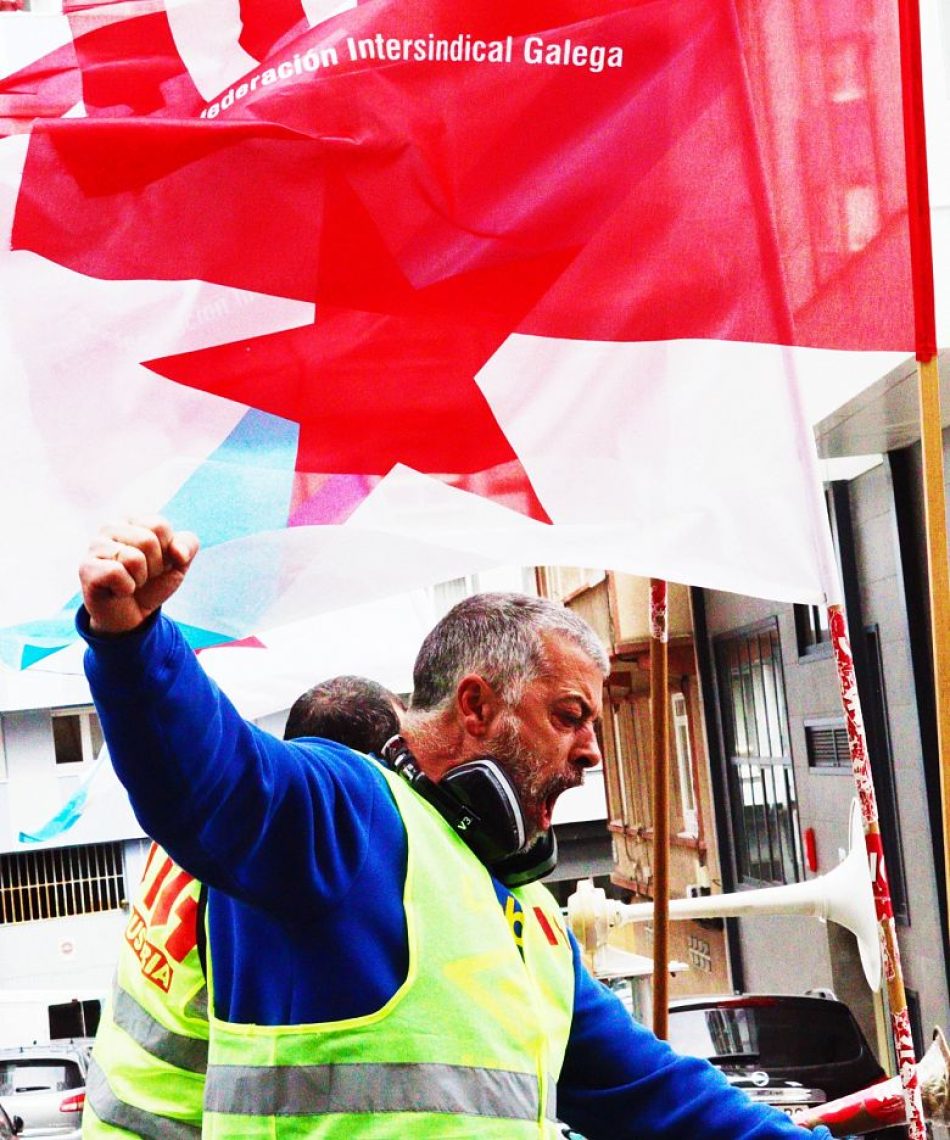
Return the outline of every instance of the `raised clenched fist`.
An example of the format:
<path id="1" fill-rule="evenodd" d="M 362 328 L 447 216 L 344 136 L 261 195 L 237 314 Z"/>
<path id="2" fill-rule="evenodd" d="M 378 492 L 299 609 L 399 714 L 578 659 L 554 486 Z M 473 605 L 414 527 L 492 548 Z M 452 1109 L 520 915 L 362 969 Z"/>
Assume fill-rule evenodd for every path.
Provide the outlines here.
<path id="1" fill-rule="evenodd" d="M 188 531 L 175 532 L 166 520 L 155 516 L 133 519 L 103 527 L 93 540 L 79 570 L 84 602 L 93 632 L 114 634 L 128 632 L 138 627 L 179 588 L 199 548 L 198 538 Z"/>

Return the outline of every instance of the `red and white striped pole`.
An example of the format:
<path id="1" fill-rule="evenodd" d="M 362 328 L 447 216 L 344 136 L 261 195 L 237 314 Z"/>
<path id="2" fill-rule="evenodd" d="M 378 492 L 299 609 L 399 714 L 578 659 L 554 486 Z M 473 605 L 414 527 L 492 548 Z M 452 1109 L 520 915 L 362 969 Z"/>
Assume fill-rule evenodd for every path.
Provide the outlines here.
<path id="1" fill-rule="evenodd" d="M 668 717 L 668 589 L 666 580 L 653 578 L 650 584 L 650 678 L 653 779 L 653 1029 L 656 1036 L 665 1040 L 668 1036 L 669 974 L 669 898 L 670 892 L 669 869 L 670 817 L 669 796 L 670 771 Z"/>
<path id="2" fill-rule="evenodd" d="M 844 610 L 840 603 L 828 606 L 830 632 L 838 674 L 841 697 L 846 719 L 850 757 L 860 806 L 882 952 L 884 978 L 886 987 L 899 1075 L 904 1098 L 909 1140 L 926 1140 L 925 1124 L 911 1029 L 895 928 L 893 908 L 885 863 L 876 796 L 870 766 L 864 725 Z"/>

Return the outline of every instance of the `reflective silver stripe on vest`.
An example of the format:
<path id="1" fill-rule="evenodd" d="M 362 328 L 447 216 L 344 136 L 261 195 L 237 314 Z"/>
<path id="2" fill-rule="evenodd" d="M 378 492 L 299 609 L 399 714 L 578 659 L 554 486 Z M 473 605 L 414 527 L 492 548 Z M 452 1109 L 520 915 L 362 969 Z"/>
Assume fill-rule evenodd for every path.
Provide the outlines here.
<path id="1" fill-rule="evenodd" d="M 534 1121 L 538 1120 L 539 1098 L 538 1083 L 534 1075 L 503 1070 L 430 1063 L 349 1063 L 334 1065 L 241 1066 L 211 1064 L 208 1070 L 204 1103 L 205 1111 L 253 1117 L 370 1113 L 440 1113 Z"/>
<path id="2" fill-rule="evenodd" d="M 123 1129 L 144 1140 L 200 1140 L 201 1129 L 190 1124 L 152 1113 L 119 1100 L 115 1095 L 104 1072 L 93 1057 L 90 1063 L 86 1078 L 86 1099 L 96 1115 L 103 1123 Z"/>
<path id="3" fill-rule="evenodd" d="M 206 984 L 199 989 L 187 1003 L 186 1010 L 188 1014 L 198 1019 L 208 1021 L 208 993 Z"/>
<path id="4" fill-rule="evenodd" d="M 206 1039 L 195 1038 L 173 1032 L 156 1020 L 126 991 L 117 984 L 113 992 L 113 1020 L 119 1026 L 149 1054 L 178 1068 L 192 1073 L 203 1074 L 207 1069 L 208 1043 Z"/>

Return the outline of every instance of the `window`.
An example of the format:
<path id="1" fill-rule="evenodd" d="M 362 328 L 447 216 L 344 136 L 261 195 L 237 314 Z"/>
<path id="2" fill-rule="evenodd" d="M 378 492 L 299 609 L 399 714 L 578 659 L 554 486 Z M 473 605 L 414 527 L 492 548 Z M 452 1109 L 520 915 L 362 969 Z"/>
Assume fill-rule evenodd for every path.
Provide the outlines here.
<path id="1" fill-rule="evenodd" d="M 621 745 L 618 728 L 618 709 L 609 693 L 604 705 L 603 724 L 605 786 L 608 809 L 608 825 L 623 826 L 625 819 L 625 809 L 622 796 L 620 772 L 621 760 Z"/>
<path id="2" fill-rule="evenodd" d="M 83 1087 L 83 1076 L 76 1061 L 64 1058 L 39 1058 L 23 1056 L 3 1060 L 0 1064 L 0 1094 L 11 1096 L 22 1093 L 37 1092 L 62 1092 Z"/>
<path id="3" fill-rule="evenodd" d="M 0 924 L 9 924 L 119 909 L 125 898 L 125 890 L 121 843 L 116 842 L 0 855 Z"/>
<path id="4" fill-rule="evenodd" d="M 748 1061 L 764 1069 L 795 1068 L 858 1063 L 868 1048 L 849 1009 L 839 1002 L 813 998 L 744 996 L 739 998 L 709 999 L 707 1008 L 670 1010 L 669 1042 L 678 1052 L 720 1061 Z M 695 997 L 696 1003 L 708 1000 Z"/>
<path id="5" fill-rule="evenodd" d="M 827 0 L 820 7 L 822 17 L 803 22 L 790 17 L 779 25 L 763 21 L 762 6 L 751 1 L 734 6 L 742 28 L 752 107 L 761 127 L 761 158 L 765 179 L 779 186 L 791 147 L 800 157 L 806 186 L 800 206 L 789 201 L 776 220 L 776 241 L 788 266 L 785 287 L 792 312 L 803 314 L 827 297 L 828 282 L 848 264 L 849 253 L 864 248 L 883 231 L 894 214 L 895 202 L 890 190 L 894 159 L 885 142 L 893 110 L 893 87 L 885 70 L 874 66 L 891 30 L 867 19 L 859 35 L 850 23 L 859 7 Z M 801 66 L 777 75 L 768 30 L 781 28 Z M 792 90 L 804 109 L 799 120 L 781 114 Z M 801 121 L 808 122 L 808 131 L 800 131 Z"/>
<path id="6" fill-rule="evenodd" d="M 619 820 L 630 830 L 649 830 L 652 826 L 652 766 L 650 762 L 651 748 L 648 697 L 639 695 L 608 700 L 613 728 L 612 745 L 616 760 L 616 777 L 608 773 L 608 794 L 615 798 L 619 794 L 619 803 L 612 802 L 610 806 L 611 820 Z"/>
<path id="7" fill-rule="evenodd" d="M 800 657 L 824 657 L 831 653 L 830 631 L 826 606 L 795 604 L 794 609 L 798 651 Z"/>
<path id="8" fill-rule="evenodd" d="M 681 693 L 674 693 L 671 698 L 672 732 L 676 759 L 683 823 L 683 834 L 696 837 L 699 833 L 695 791 L 693 780 L 693 768 L 690 742 L 688 710 L 685 696 Z"/>
<path id="9" fill-rule="evenodd" d="M 473 574 L 448 580 L 433 585 L 433 597 L 436 613 L 441 617 L 448 613 L 452 607 L 476 591 L 476 578 Z"/>
<path id="10" fill-rule="evenodd" d="M 806 749 L 809 767 L 814 769 L 851 770 L 851 764 L 847 729 L 843 719 L 837 719 L 808 721 L 805 726 Z"/>
<path id="11" fill-rule="evenodd" d="M 635 816 L 634 808 L 631 802 L 629 783 L 629 775 L 632 767 L 628 762 L 627 756 L 631 738 L 632 722 L 624 723 L 630 714 L 629 707 L 621 703 L 612 707 L 612 718 L 614 749 L 616 760 L 615 770 L 616 778 L 617 809 L 610 814 L 618 818 L 626 827 Z"/>
<path id="12" fill-rule="evenodd" d="M 761 625 L 716 640 L 715 650 L 719 679 L 722 722 L 728 766 L 729 792 L 735 834 L 737 870 L 740 881 L 755 884 L 798 882 L 803 878 L 803 862 L 796 791 L 791 759 L 780 642 L 775 618 Z"/>
<path id="13" fill-rule="evenodd" d="M 622 695 L 610 693 L 605 708 L 605 731 L 608 747 L 608 762 L 605 766 L 610 820 L 614 825 L 621 824 L 634 833 L 651 831 L 653 824 L 653 779 L 651 725 L 648 694 L 626 693 Z M 696 837 L 699 833 L 699 818 L 693 768 L 688 705 L 684 693 L 672 693 L 671 698 L 671 752 L 675 759 L 679 794 L 681 837 Z"/>
<path id="14" fill-rule="evenodd" d="M 94 709 L 65 709 L 51 711 L 55 759 L 57 764 L 73 764 L 95 759 L 103 745 L 103 737 L 98 717 Z"/>
<path id="15" fill-rule="evenodd" d="M 712 973 L 712 957 L 711 946 L 709 942 L 698 937 L 690 935 L 687 939 L 687 956 L 690 967 L 701 972 Z"/>

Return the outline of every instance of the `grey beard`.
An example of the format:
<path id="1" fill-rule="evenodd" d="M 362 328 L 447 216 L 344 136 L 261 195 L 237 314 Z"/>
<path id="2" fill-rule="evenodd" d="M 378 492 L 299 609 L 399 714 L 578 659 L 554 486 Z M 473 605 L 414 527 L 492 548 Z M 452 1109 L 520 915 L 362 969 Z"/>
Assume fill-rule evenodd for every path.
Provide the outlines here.
<path id="1" fill-rule="evenodd" d="M 550 796 L 574 786 L 576 782 L 562 776 L 544 776 L 538 769 L 538 762 L 535 753 L 519 736 L 514 718 L 509 714 L 504 714 L 495 736 L 488 744 L 490 754 L 499 764 L 511 781 L 518 795 L 525 817 L 528 842 L 535 840 L 542 833 L 538 823 L 544 801 Z"/>

